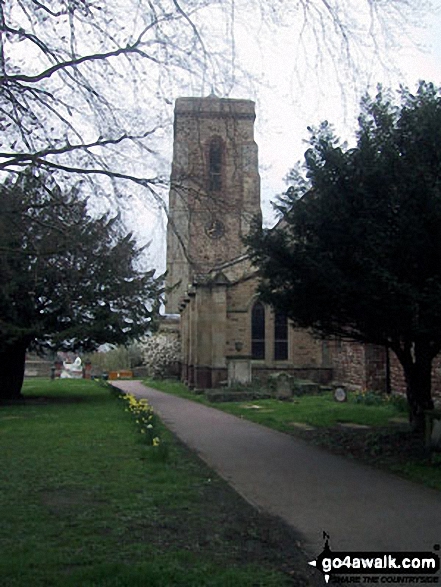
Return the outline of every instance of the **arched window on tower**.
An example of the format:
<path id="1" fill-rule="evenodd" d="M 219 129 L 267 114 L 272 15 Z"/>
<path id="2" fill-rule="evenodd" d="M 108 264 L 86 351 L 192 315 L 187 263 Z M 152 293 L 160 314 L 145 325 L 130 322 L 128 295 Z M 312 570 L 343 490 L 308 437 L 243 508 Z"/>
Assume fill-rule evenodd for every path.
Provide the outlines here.
<path id="1" fill-rule="evenodd" d="M 279 311 L 275 311 L 274 322 L 274 360 L 279 360 L 280 361 L 288 359 L 288 324 L 287 317 L 284 313 Z"/>
<path id="2" fill-rule="evenodd" d="M 222 187 L 222 171 L 223 147 L 221 137 L 212 137 L 209 148 L 208 185 L 209 191 L 216 192 L 221 191 Z"/>
<path id="3" fill-rule="evenodd" d="M 256 301 L 253 306 L 251 316 L 251 325 L 252 359 L 261 360 L 265 360 L 265 308 L 262 302 Z"/>

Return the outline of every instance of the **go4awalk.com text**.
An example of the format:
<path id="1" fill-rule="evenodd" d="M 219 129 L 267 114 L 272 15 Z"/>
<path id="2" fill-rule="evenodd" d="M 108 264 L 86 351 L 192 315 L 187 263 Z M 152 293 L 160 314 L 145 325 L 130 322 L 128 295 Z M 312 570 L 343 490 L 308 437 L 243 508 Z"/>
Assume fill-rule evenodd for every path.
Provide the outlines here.
<path id="1" fill-rule="evenodd" d="M 325 545 L 321 554 L 313 561 L 309 563 L 323 573 L 326 582 L 339 583 L 392 584 L 440 584 L 440 558 L 438 554 L 440 547 L 437 543 L 434 547 L 434 552 L 333 552 L 329 546 L 329 536 L 324 532 Z"/>

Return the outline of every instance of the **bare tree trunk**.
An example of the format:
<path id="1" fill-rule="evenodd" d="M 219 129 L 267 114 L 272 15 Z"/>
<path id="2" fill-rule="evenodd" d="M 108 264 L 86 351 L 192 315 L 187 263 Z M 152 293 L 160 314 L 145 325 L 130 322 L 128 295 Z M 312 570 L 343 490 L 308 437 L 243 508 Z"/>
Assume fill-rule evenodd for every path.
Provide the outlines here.
<path id="1" fill-rule="evenodd" d="M 21 391 L 24 379 L 25 363 L 26 350 L 27 346 L 26 343 L 21 342 L 6 348 L 0 352 L 0 400 L 16 400 L 22 397 Z"/>

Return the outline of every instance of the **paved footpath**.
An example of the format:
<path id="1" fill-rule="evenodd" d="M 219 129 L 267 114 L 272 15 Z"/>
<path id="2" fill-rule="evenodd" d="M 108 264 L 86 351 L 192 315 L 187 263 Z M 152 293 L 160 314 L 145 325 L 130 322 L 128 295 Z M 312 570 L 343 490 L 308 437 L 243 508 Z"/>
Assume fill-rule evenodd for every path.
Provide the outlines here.
<path id="1" fill-rule="evenodd" d="M 329 533 L 331 550 L 368 551 L 432 551 L 434 544 L 441 544 L 441 492 L 437 492 L 339 456 L 333 455 L 288 435 L 261 426 L 209 407 L 148 388 L 136 381 L 120 381 L 112 384 L 139 397 L 146 397 L 167 426 L 187 445 L 234 487 L 245 499 L 258 508 L 281 518 L 298 532 L 302 546 L 310 556 L 319 555 L 323 546 L 322 531 Z"/>

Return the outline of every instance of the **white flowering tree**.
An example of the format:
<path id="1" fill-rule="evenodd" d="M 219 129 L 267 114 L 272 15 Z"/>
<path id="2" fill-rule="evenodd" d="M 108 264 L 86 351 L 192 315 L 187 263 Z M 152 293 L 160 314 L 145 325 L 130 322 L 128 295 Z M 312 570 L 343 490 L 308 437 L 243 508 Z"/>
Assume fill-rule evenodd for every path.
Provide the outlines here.
<path id="1" fill-rule="evenodd" d="M 143 340 L 141 344 L 144 365 L 147 367 L 148 375 L 153 378 L 163 378 L 179 374 L 179 369 L 181 358 L 181 346 L 178 334 L 177 332 L 159 332 Z"/>

